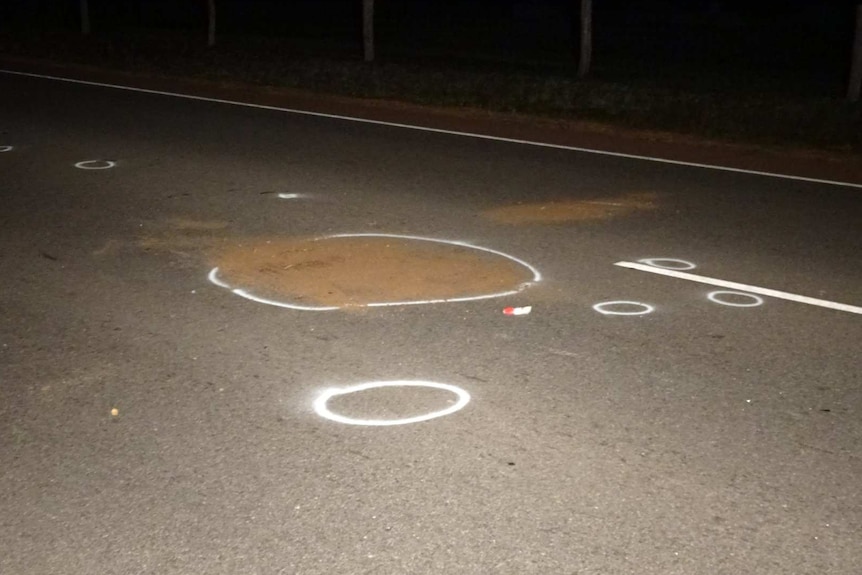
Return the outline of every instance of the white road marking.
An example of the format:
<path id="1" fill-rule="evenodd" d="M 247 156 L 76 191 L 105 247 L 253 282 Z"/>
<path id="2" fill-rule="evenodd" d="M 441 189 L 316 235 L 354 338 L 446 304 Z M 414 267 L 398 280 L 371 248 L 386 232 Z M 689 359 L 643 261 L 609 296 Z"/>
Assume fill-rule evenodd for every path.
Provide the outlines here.
<path id="1" fill-rule="evenodd" d="M 734 307 L 757 307 L 764 304 L 764 300 L 760 296 L 748 293 L 722 290 L 716 290 L 707 294 L 707 298 L 715 303 L 722 305 Z M 735 302 L 722 299 L 726 296 L 732 296 L 750 298 L 751 302 L 747 303 Z"/>
<path id="2" fill-rule="evenodd" d="M 645 258 L 643 259 L 639 259 L 638 262 L 652 266 L 672 270 L 685 271 L 697 268 L 694 263 L 684 260 L 672 258 Z"/>
<path id="3" fill-rule="evenodd" d="M 116 162 L 108 160 L 90 160 L 86 161 L 82 161 L 73 165 L 77 168 L 85 170 L 101 170 L 108 169 L 112 168 L 116 166 Z"/>
<path id="4" fill-rule="evenodd" d="M 683 161 L 657 157 L 600 150 L 596 149 L 520 139 L 495 136 L 471 132 L 457 131 L 363 118 L 258 104 L 208 97 L 105 83 L 67 78 L 48 75 L 7 70 L 0 70 L 0 73 L 90 86 L 107 88 L 186 99 L 302 115 L 378 125 L 428 132 L 437 133 L 524 145 L 572 151 L 600 155 L 721 171 L 839 186 L 862 188 L 862 184 L 843 181 L 814 178 L 764 171 L 744 169 L 718 165 Z"/>
<path id="5" fill-rule="evenodd" d="M 421 422 L 451 414 L 461 409 L 468 404 L 471 398 L 468 392 L 454 385 L 428 381 L 412 380 L 396 380 L 394 381 L 381 381 L 364 383 L 343 388 L 334 388 L 323 391 L 313 403 L 314 411 L 322 417 L 340 423 L 367 426 L 393 426 Z M 446 390 L 458 396 L 458 401 L 445 409 L 414 417 L 397 419 L 361 419 L 351 418 L 332 412 L 328 407 L 328 401 L 334 397 L 384 387 L 423 387 Z"/>
<path id="6" fill-rule="evenodd" d="M 686 280 L 715 286 L 777 298 L 857 314 L 862 314 L 862 307 L 834 302 L 751 285 L 702 276 L 684 272 L 631 262 L 622 261 L 613 264 L 617 266 Z"/>
<path id="7" fill-rule="evenodd" d="M 4 146 L 0 146 L 0 153 L 3 153 L 11 151 L 14 149 L 13 146 L 9 145 L 2 145 Z"/>
<path id="8" fill-rule="evenodd" d="M 655 310 L 654 306 L 640 302 L 624 300 L 618 300 L 598 303 L 592 306 L 594 310 L 604 315 L 613 315 L 632 316 L 649 314 Z M 633 307 L 637 309 L 626 311 L 625 307 Z M 612 308 L 622 306 L 622 310 Z"/>

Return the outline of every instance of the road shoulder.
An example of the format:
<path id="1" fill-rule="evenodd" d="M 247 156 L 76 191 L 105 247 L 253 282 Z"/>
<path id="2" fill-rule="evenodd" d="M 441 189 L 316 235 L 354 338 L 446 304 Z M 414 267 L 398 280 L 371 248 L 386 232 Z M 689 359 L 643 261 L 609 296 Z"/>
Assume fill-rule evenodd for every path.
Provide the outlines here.
<path id="1" fill-rule="evenodd" d="M 671 133 L 623 129 L 598 123 L 551 119 L 470 109 L 441 108 L 381 100 L 368 100 L 321 94 L 292 89 L 192 79 L 172 78 L 112 71 L 85 66 L 63 65 L 48 62 L 0 56 L 0 69 L 35 74 L 267 106 L 455 132 L 584 149 L 740 170 L 763 172 L 805 178 L 862 185 L 862 158 L 857 154 L 816 150 L 775 148 L 715 141 Z"/>

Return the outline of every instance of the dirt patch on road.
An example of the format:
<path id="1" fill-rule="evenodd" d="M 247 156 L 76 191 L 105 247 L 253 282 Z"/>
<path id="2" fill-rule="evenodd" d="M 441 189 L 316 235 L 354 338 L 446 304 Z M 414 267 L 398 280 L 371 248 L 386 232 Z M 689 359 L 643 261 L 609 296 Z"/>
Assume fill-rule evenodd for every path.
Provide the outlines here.
<path id="1" fill-rule="evenodd" d="M 526 224 L 553 224 L 605 219 L 626 215 L 638 211 L 655 209 L 656 205 L 656 195 L 652 193 L 633 193 L 616 197 L 581 200 L 554 201 L 539 203 L 519 204 L 495 208 L 483 212 L 484 216 L 496 222 L 515 225 Z"/>
<path id="2" fill-rule="evenodd" d="M 241 288 L 256 296 L 288 304 L 312 307 L 362 307 L 372 303 L 421 302 L 478 297 L 521 290 L 527 283 L 537 280 L 535 270 L 513 257 L 484 248 L 441 239 L 375 234 L 300 238 L 271 235 L 260 237 L 235 236 L 227 230 L 228 222 L 184 217 L 174 217 L 150 225 L 152 230 L 138 238 L 137 245 L 145 250 L 173 254 L 188 264 L 203 258 L 218 269 L 217 280 L 235 289 Z"/>
<path id="3" fill-rule="evenodd" d="M 368 304 L 449 299 L 471 297 L 514 290 L 534 279 L 532 271 L 515 261 L 495 254 L 455 244 L 415 239 L 369 236 L 348 236 L 311 239 L 266 238 L 233 243 L 212 254 L 210 263 L 219 268 L 218 277 L 231 286 L 244 288 L 260 296 L 302 305 L 319 306 L 356 307 Z"/>
<path id="4" fill-rule="evenodd" d="M 192 252 L 198 250 L 210 248 L 224 241 L 226 232 L 223 231 L 229 226 L 229 222 L 218 220 L 201 220 L 188 217 L 178 216 L 169 218 L 163 222 L 152 224 L 152 229 L 138 239 L 138 245 L 146 250 L 174 252 Z"/>

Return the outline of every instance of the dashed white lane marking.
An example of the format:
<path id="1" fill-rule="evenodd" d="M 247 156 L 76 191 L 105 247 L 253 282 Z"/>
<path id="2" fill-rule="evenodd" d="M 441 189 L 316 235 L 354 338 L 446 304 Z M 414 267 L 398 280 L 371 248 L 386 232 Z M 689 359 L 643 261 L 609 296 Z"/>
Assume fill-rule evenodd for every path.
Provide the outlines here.
<path id="1" fill-rule="evenodd" d="M 641 155 L 624 153 L 520 139 L 495 136 L 477 133 L 458 131 L 340 115 L 229 100 L 127 86 L 7 70 L 0 70 L 0 73 L 90 86 L 107 88 L 200 101 L 317 117 L 327 118 L 428 132 L 437 133 L 524 145 L 556 149 L 659 163 L 784 179 L 830 185 L 858 188 L 862 188 L 862 184 L 843 181 L 814 178 L 764 171 L 744 169 L 718 165 L 684 161 Z"/>
<path id="2" fill-rule="evenodd" d="M 323 391 L 313 403 L 314 410 L 320 416 L 333 421 L 346 424 L 368 426 L 389 426 L 410 424 L 441 417 L 457 412 L 469 403 L 471 398 L 468 392 L 454 385 L 428 381 L 412 380 L 397 380 L 393 381 L 378 381 L 365 383 L 342 388 L 334 388 Z M 457 396 L 458 400 L 452 405 L 444 409 L 413 417 L 397 419 L 360 419 L 347 417 L 333 412 L 328 408 L 328 401 L 335 397 L 383 387 L 422 387 L 440 389 L 451 392 Z"/>
<path id="3" fill-rule="evenodd" d="M 646 265 L 640 263 L 623 261 L 613 264 L 617 266 L 676 278 L 706 284 L 729 289 L 752 293 L 836 310 L 858 314 L 862 314 L 862 307 L 809 297 L 772 289 L 707 277 L 689 273 Z"/>

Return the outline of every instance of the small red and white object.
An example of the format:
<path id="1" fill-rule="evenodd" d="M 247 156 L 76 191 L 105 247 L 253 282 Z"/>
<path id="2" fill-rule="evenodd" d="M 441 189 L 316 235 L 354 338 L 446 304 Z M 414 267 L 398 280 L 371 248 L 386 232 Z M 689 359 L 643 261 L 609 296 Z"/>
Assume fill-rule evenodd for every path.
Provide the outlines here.
<path id="1" fill-rule="evenodd" d="M 532 311 L 532 306 L 525 306 L 523 307 L 508 307 L 504 308 L 503 312 L 505 315 L 512 316 L 528 315 Z"/>

